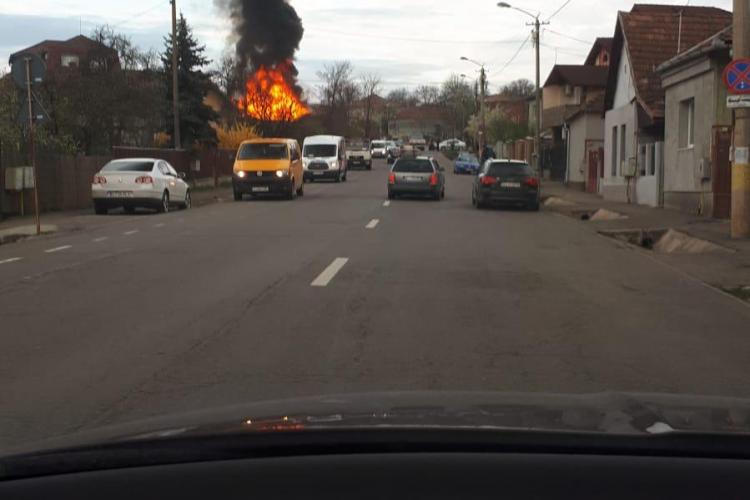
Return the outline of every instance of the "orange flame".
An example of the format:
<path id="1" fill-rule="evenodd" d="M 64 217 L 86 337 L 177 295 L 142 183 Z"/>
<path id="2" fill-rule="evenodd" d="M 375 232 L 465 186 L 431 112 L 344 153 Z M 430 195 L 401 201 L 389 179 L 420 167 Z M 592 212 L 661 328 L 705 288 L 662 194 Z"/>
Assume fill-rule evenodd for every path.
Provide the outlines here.
<path id="1" fill-rule="evenodd" d="M 298 120 L 310 113 L 310 109 L 303 103 L 297 93 L 289 84 L 285 76 L 286 65 L 283 63 L 277 66 L 269 68 L 262 66 L 249 77 L 245 85 L 246 95 L 237 101 L 238 108 L 249 116 L 262 121 L 273 121 L 277 122 Z"/>

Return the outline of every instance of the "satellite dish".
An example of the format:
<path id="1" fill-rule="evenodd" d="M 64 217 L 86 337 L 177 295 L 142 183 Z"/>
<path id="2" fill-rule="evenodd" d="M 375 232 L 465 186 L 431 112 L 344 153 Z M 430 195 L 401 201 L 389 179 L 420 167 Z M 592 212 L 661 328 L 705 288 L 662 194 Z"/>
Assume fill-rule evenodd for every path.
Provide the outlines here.
<path id="1" fill-rule="evenodd" d="M 14 55 L 11 61 L 11 74 L 13 79 L 18 87 L 25 89 L 27 85 L 27 76 L 26 61 L 30 60 L 30 67 L 31 81 L 32 85 L 37 85 L 42 83 L 46 74 L 46 65 L 39 55 L 29 52 Z"/>

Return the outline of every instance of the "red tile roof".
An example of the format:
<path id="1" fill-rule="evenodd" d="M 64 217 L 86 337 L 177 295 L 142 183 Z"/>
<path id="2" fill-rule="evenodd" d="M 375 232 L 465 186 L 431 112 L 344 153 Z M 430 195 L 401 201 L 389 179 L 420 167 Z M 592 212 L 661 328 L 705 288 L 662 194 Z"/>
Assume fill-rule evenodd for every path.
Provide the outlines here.
<path id="1" fill-rule="evenodd" d="M 681 52 L 697 44 L 726 27 L 732 24 L 732 13 L 714 7 L 638 4 L 629 12 L 620 12 L 613 43 L 612 68 L 618 68 L 621 47 L 625 46 L 629 57 L 636 90 L 636 97 L 641 105 L 652 119 L 664 117 L 664 91 L 661 85 L 661 79 L 656 70 L 657 66 Z M 607 96 L 607 108 L 611 107 L 616 83 L 617 71 L 613 70 L 610 74 Z M 680 31 L 680 18 L 683 22 Z"/>

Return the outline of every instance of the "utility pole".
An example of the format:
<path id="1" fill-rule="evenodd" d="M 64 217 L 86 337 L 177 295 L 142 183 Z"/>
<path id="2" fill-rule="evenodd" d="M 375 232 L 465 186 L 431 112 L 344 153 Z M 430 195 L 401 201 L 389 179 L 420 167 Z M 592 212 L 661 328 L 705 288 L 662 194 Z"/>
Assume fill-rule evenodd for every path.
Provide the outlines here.
<path id="1" fill-rule="evenodd" d="M 537 15 L 534 22 L 534 36 L 533 34 L 535 49 L 535 67 L 536 65 L 535 78 L 536 91 L 535 108 L 536 115 L 535 124 L 535 151 L 536 155 L 535 162 L 535 167 L 541 182 L 543 176 L 542 169 L 542 159 L 541 155 L 542 151 L 541 126 L 542 128 L 542 90 L 540 84 L 540 23 L 539 18 Z"/>
<path id="2" fill-rule="evenodd" d="M 480 155 L 484 154 L 484 149 L 486 145 L 486 118 L 485 111 L 486 89 L 486 76 L 485 67 L 482 65 L 480 75 L 480 97 L 481 95 L 480 108 L 481 121 L 480 130 L 481 128 L 480 137 Z"/>
<path id="3" fill-rule="evenodd" d="M 29 155 L 31 164 L 34 200 L 36 231 L 37 236 L 41 234 L 41 228 L 39 210 L 37 179 L 34 136 L 34 118 L 32 92 L 31 67 L 31 58 L 27 57 L 25 61 L 26 65 L 27 107 L 28 105 L 29 127 Z"/>
<path id="4" fill-rule="evenodd" d="M 732 238 L 750 238 L 750 109 L 746 108 L 735 109 L 734 142 L 734 160 L 732 168 L 732 199 L 731 232 Z M 746 0 L 734 0 L 733 10 L 734 14 L 733 35 L 733 58 L 736 60 L 750 57 L 750 2 Z"/>
<path id="5" fill-rule="evenodd" d="M 172 62 L 173 96 L 174 135 L 174 146 L 176 150 L 181 148 L 180 126 L 179 107 L 178 63 L 177 21 L 176 0 L 170 0 L 172 9 Z"/>

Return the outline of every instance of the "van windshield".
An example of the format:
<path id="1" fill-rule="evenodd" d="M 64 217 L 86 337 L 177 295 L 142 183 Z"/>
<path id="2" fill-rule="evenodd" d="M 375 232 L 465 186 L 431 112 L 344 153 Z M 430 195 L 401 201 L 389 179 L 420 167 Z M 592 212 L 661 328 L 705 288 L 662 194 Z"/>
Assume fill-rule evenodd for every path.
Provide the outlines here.
<path id="1" fill-rule="evenodd" d="M 239 152 L 238 159 L 241 160 L 263 160 L 288 159 L 288 152 L 286 144 L 280 143 L 250 143 L 242 146 Z"/>
<path id="2" fill-rule="evenodd" d="M 329 158 L 337 156 L 337 146 L 332 144 L 318 144 L 316 145 L 308 145 L 304 146 L 303 155 L 307 158 Z"/>
<path id="3" fill-rule="evenodd" d="M 385 146 L 385 142 L 381 141 L 374 141 L 371 143 L 371 147 L 374 149 L 384 148 Z"/>

